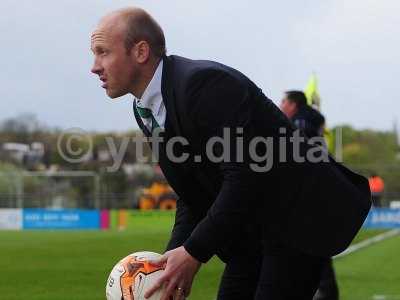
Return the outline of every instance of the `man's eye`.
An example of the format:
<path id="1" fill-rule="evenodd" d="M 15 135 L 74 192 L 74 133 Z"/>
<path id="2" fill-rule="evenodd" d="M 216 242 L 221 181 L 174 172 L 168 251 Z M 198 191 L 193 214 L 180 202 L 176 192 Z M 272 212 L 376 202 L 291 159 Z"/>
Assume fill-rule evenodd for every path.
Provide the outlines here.
<path id="1" fill-rule="evenodd" d="M 105 56 L 103 55 L 107 54 L 107 51 L 102 49 L 98 49 L 96 52 L 96 54 L 100 56 Z"/>

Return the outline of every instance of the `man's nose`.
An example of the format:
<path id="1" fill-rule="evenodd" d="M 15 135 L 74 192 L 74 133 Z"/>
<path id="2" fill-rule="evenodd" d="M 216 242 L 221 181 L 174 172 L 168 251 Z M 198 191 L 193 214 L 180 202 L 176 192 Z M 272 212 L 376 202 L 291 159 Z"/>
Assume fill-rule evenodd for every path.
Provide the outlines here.
<path id="1" fill-rule="evenodd" d="M 101 73 L 102 69 L 102 68 L 98 60 L 96 58 L 94 62 L 94 63 L 91 69 L 91 72 L 98 75 Z"/>

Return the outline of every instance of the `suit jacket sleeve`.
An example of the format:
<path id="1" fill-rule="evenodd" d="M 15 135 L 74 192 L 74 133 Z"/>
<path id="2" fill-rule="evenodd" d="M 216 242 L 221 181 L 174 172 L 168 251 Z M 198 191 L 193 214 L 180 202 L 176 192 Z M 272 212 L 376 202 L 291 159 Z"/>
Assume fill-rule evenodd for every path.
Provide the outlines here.
<path id="1" fill-rule="evenodd" d="M 185 242 L 192 232 L 195 226 L 197 225 L 198 221 L 193 215 L 190 209 L 180 197 L 177 201 L 177 206 L 175 218 L 175 222 L 173 228 L 170 240 L 167 246 L 166 251 L 168 251 L 180 247 Z"/>
<path id="2" fill-rule="evenodd" d="M 236 156 L 236 148 L 231 146 L 228 152 L 230 156 L 230 161 L 217 163 L 223 178 L 222 186 L 215 201 L 208 211 L 206 217 L 200 221 L 184 244 L 185 249 L 194 257 L 201 262 L 206 262 L 225 245 L 233 240 L 244 224 L 253 218 L 256 197 L 249 199 L 249 195 L 254 193 L 257 186 L 257 174 L 250 169 L 248 159 L 239 160 Z M 188 114 L 195 124 L 196 137 L 206 140 L 212 137 L 222 137 L 225 129 L 229 128 L 230 132 L 236 133 L 236 128 L 243 128 L 245 137 L 251 137 L 253 133 L 251 118 L 252 113 L 251 94 L 253 90 L 250 81 L 232 76 L 231 74 L 220 70 L 210 70 L 194 77 L 186 93 L 189 100 Z M 230 138 L 230 145 L 237 145 L 234 133 Z M 224 151 L 216 143 L 215 152 L 220 155 Z"/>

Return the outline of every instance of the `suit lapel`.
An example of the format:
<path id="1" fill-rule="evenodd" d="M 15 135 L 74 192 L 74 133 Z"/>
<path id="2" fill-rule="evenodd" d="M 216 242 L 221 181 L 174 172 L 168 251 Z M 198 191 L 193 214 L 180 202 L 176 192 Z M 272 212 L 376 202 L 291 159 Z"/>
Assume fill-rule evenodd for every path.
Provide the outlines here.
<path id="1" fill-rule="evenodd" d="M 166 109 L 167 114 L 166 119 L 170 121 L 170 125 L 172 130 L 174 131 L 174 135 L 178 136 L 182 136 L 182 132 L 177 114 L 176 106 L 173 87 L 173 77 L 172 73 L 173 69 L 171 58 L 164 55 L 163 60 L 162 84 L 161 87 L 163 99 Z M 166 129 L 167 132 L 167 128 Z"/>
<path id="2" fill-rule="evenodd" d="M 166 126 L 166 134 L 170 134 L 168 137 L 172 135 L 186 137 L 191 144 L 183 148 L 189 153 L 194 154 L 193 147 L 200 147 L 194 137 L 184 135 L 180 120 L 189 130 L 185 130 L 185 132 L 192 132 L 191 120 L 187 119 L 183 112 L 178 115 L 179 110 L 182 106 L 178 107 L 177 100 L 174 94 L 173 83 L 176 78 L 173 78 L 173 66 L 171 58 L 165 56 L 164 59 L 162 79 L 162 93 L 164 102 L 166 107 L 167 115 L 166 119 L 170 121 L 170 130 L 168 131 Z M 175 171 L 178 167 L 185 175 L 196 178 L 200 184 L 209 195 L 214 195 L 217 191 L 212 190 L 214 185 L 206 175 L 199 169 L 199 165 L 191 162 L 188 160 L 173 166 Z M 160 156 L 160 165 L 168 168 L 168 159 L 161 155 Z"/>

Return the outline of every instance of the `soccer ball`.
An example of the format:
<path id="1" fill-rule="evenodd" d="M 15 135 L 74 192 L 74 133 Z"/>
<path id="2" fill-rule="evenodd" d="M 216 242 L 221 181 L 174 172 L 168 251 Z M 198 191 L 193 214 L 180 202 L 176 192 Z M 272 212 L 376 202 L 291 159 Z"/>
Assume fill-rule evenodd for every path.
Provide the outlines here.
<path id="1" fill-rule="evenodd" d="M 144 295 L 147 290 L 153 286 L 157 279 L 161 276 L 164 271 L 162 268 L 151 265 L 148 261 L 161 258 L 161 255 L 153 252 L 145 252 L 139 252 L 133 253 L 124 258 L 115 265 L 108 278 L 106 288 L 106 296 L 107 300 L 145 300 Z M 148 300 L 160 300 L 163 291 L 162 287 L 152 295 Z"/>

